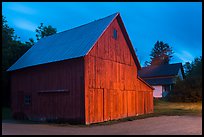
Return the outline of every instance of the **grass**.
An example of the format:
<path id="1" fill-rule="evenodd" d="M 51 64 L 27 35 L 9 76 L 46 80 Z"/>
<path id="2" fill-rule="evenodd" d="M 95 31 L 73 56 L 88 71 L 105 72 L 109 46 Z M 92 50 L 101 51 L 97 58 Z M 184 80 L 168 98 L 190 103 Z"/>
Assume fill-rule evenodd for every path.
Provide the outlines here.
<path id="1" fill-rule="evenodd" d="M 178 116 L 185 115 L 202 116 L 202 102 L 191 103 L 187 103 L 177 102 L 178 103 L 173 102 L 169 102 L 158 99 L 154 100 L 154 113 L 147 114 L 136 116 L 125 118 L 117 120 L 115 120 L 99 123 L 89 125 L 87 126 L 103 125 L 107 125 L 117 123 L 119 122 L 130 121 L 138 119 L 144 119 L 144 118 L 160 116 L 165 115 L 171 116 L 180 115 Z M 2 113 L 2 120 L 8 119 L 12 119 L 11 114 L 11 110 L 8 108 L 3 108 Z M 63 124 L 56 124 L 62 126 L 67 126 L 71 124 L 66 124 L 66 122 Z M 80 126 L 79 124 L 78 126 Z M 81 126 L 83 126 L 82 124 Z"/>
<path id="2" fill-rule="evenodd" d="M 201 116 L 202 114 L 202 102 L 191 103 L 175 102 L 169 102 L 161 100 L 155 100 L 154 103 L 154 114 L 157 115 L 194 115 Z"/>

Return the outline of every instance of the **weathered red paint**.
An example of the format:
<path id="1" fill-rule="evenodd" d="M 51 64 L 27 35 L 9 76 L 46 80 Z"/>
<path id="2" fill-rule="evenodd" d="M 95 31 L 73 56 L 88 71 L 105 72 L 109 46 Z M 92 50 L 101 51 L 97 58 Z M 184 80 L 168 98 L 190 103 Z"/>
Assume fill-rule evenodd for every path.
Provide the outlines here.
<path id="1" fill-rule="evenodd" d="M 59 119 L 63 118 L 64 119 L 77 121 L 79 122 L 84 121 L 84 83 L 83 79 L 84 75 L 84 64 L 83 58 L 75 59 L 46 64 L 37 66 L 31 68 L 27 68 L 15 71 L 11 73 L 12 85 L 11 84 L 12 96 L 12 110 L 14 114 L 21 112 L 25 114 L 28 118 L 33 119 L 39 120 L 50 119 Z M 31 105 L 25 105 L 23 101 L 24 95 L 31 95 Z M 64 90 L 64 92 L 58 92 L 58 90 Z"/>
<path id="2" fill-rule="evenodd" d="M 85 112 L 86 124 L 100 122 L 110 120 L 118 119 L 126 117 L 149 113 L 153 112 L 153 103 L 152 88 L 145 83 L 141 78 L 137 77 L 137 67 L 128 44 L 122 31 L 119 22 L 121 21 L 118 16 L 110 25 L 104 33 L 93 47 L 89 53 L 85 58 Z M 113 37 L 113 30 L 116 29 L 118 33 L 118 38 L 116 41 Z"/>
<path id="3" fill-rule="evenodd" d="M 137 69 L 140 69 L 138 62 L 122 22 L 120 16 L 117 16 L 98 40 L 93 47 L 85 57 L 41 65 L 18 70 L 11 72 L 12 89 L 12 109 L 13 113 L 22 112 L 27 115 L 31 119 L 43 120 L 46 119 L 60 119 L 58 118 L 77 121 L 81 123 L 87 124 L 100 122 L 134 116 L 153 112 L 153 90 L 150 86 L 137 76 Z M 24 105 L 23 100 L 24 95 L 31 95 L 31 105 Z M 113 30 L 116 29 L 118 34 L 117 41 L 113 37 Z M 59 92 L 59 90 L 65 90 L 63 92 Z M 51 91 L 58 90 L 55 92 Z"/>

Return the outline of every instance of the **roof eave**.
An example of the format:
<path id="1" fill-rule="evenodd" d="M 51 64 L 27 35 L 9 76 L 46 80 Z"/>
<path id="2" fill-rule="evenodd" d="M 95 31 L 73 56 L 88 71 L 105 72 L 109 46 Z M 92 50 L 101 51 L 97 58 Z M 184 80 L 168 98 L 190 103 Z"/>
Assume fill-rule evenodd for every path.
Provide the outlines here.
<path id="1" fill-rule="evenodd" d="M 121 16 L 120 18 L 120 14 L 118 11 L 117 13 L 110 23 L 107 26 L 98 38 L 93 45 L 89 50 L 84 56 L 88 55 L 91 50 L 92 50 L 94 46 L 105 32 L 110 25 L 114 20 L 116 18 L 117 18 L 120 26 L 122 30 L 123 34 L 125 38 L 131 53 L 133 56 L 133 58 L 135 62 L 138 69 L 139 71 L 141 68 L 141 66 L 137 57 L 133 48 L 133 46 L 128 35 L 124 25 Z"/>
<path id="2" fill-rule="evenodd" d="M 127 47 L 129 47 L 132 54 L 135 62 L 138 69 L 139 71 L 141 68 L 141 66 L 135 52 L 133 48 L 133 46 L 130 39 L 125 27 L 121 17 L 120 18 L 120 13 L 118 17 L 117 15 L 119 23 L 119 24 L 121 28 L 127 43 L 129 46 Z"/>
<path id="3" fill-rule="evenodd" d="M 141 78 L 138 76 L 136 77 L 149 87 L 153 90 L 156 89 L 154 88 L 146 82 Z"/>
<path id="4" fill-rule="evenodd" d="M 110 22 L 107 26 L 103 31 L 99 37 L 97 39 L 92 46 L 84 56 L 84 57 L 89 54 L 89 53 L 93 48 L 94 46 L 102 36 L 110 25 L 113 21 L 119 14 L 119 12 L 117 12 L 117 14 L 115 16 Z"/>
<path id="5" fill-rule="evenodd" d="M 176 75 L 162 75 L 160 76 L 149 76 L 145 77 L 141 76 L 140 77 L 144 79 L 150 79 L 163 78 L 170 78 L 178 76 Z"/>

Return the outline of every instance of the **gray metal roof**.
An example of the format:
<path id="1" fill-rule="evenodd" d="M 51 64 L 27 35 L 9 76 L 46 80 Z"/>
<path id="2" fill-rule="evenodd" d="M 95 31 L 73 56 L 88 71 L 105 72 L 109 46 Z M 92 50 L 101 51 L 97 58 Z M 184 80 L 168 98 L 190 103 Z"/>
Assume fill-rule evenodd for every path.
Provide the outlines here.
<path id="1" fill-rule="evenodd" d="M 103 33 L 109 25 L 113 20 L 119 13 L 116 13 L 106 17 L 89 23 L 69 30 L 52 35 L 41 39 L 34 45 L 20 58 L 7 70 L 11 71 L 23 68 L 42 64 L 64 60 L 74 58 L 85 56 L 91 49 L 97 41 L 98 39 Z"/>

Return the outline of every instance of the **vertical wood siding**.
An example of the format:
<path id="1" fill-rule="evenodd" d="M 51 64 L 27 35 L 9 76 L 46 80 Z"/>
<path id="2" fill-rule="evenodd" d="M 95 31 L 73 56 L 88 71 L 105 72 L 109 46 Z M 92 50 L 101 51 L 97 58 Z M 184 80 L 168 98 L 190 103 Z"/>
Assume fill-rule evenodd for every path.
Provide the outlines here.
<path id="1" fill-rule="evenodd" d="M 134 61 L 125 39 L 119 26 L 116 18 L 110 25 L 91 50 L 87 56 L 85 56 L 85 114 L 86 124 L 99 122 L 111 120 L 148 113 L 153 112 L 153 102 L 152 89 L 145 84 L 137 78 L 137 68 Z M 113 37 L 113 30 L 116 29 L 118 33 L 118 38 L 116 41 Z"/>
<path id="2" fill-rule="evenodd" d="M 91 50 L 85 57 L 36 66 L 11 72 L 12 89 L 12 106 L 13 114 L 19 112 L 23 112 L 31 119 L 55 119 L 60 118 L 78 121 L 87 124 L 100 122 L 134 116 L 153 112 L 153 90 L 137 77 L 137 69 L 136 65 L 126 41 L 120 28 L 116 18 L 110 25 Z M 24 105 L 23 98 L 26 94 L 31 96 L 31 105 Z M 117 41 L 113 37 L 113 30 L 116 29 L 118 34 Z M 43 92 L 41 91 L 59 90 L 63 90 L 67 90 L 67 92 Z"/>
<path id="3" fill-rule="evenodd" d="M 84 64 L 83 58 L 75 59 L 47 64 L 36 66 L 31 67 L 33 68 L 27 68 L 17 71 L 12 72 L 12 106 L 13 114 L 18 112 L 22 112 L 26 114 L 30 119 L 42 120 L 47 119 L 63 119 L 76 121 L 84 123 L 84 83 L 83 79 L 84 75 Z M 25 105 L 22 98 L 26 95 L 31 95 L 31 105 Z M 60 92 L 55 90 L 65 90 L 68 92 Z M 55 91 L 57 92 L 42 92 L 44 91 Z"/>

